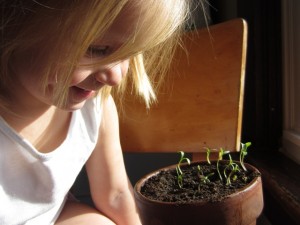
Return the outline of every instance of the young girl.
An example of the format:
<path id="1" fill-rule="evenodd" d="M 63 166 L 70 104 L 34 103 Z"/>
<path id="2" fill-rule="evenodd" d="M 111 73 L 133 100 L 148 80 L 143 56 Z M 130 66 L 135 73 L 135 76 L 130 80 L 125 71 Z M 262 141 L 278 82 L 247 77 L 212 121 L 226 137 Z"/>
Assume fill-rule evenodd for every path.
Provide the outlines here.
<path id="1" fill-rule="evenodd" d="M 4 0 L 0 2 L 2 12 L 1 23 L 0 123 L 0 224 L 18 225 L 45 224 L 119 224 L 138 225 L 140 222 L 134 201 L 131 185 L 127 178 L 119 139 L 118 118 L 115 103 L 110 93 L 113 86 L 117 91 L 116 97 L 120 98 L 126 86 L 134 87 L 135 92 L 143 97 L 148 107 L 155 98 L 155 90 L 162 78 L 185 23 L 188 13 L 188 0 L 26 0 Z M 80 171 L 85 164 L 95 208 L 68 199 L 70 189 Z"/>

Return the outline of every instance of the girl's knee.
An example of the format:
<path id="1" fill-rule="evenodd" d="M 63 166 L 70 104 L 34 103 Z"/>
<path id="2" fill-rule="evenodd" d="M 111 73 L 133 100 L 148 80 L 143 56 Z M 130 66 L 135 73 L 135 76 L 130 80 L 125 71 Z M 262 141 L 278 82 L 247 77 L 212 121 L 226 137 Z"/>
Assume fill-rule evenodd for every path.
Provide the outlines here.
<path id="1" fill-rule="evenodd" d="M 115 223 L 105 216 L 92 207 L 91 207 L 87 205 L 75 202 L 67 202 L 64 208 L 55 224 L 58 225 L 68 225 L 70 224 L 75 225 L 79 225 L 83 224 L 88 225 L 115 225 Z"/>

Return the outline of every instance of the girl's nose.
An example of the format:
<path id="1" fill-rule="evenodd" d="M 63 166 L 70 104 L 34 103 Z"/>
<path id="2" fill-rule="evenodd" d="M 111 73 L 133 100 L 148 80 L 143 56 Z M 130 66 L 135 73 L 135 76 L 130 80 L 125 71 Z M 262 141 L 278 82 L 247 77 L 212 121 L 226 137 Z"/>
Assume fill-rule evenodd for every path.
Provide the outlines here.
<path id="1" fill-rule="evenodd" d="M 104 69 L 97 71 L 94 75 L 95 79 L 99 82 L 110 86 L 114 86 L 119 84 L 124 76 L 127 74 L 128 68 L 129 63 L 128 60 L 125 60 L 121 62 L 120 63 L 109 66 Z"/>

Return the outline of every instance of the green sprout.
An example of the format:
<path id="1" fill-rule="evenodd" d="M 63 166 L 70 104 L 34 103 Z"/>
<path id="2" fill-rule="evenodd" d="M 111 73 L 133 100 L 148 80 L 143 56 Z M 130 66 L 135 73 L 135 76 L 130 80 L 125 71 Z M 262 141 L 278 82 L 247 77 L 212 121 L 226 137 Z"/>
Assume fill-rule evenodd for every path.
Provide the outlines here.
<path id="1" fill-rule="evenodd" d="M 213 172 L 208 174 L 208 175 L 205 176 L 202 171 L 200 165 L 197 166 L 198 172 L 198 177 L 200 178 L 200 182 L 206 184 L 210 182 L 209 177 L 213 176 L 214 174 Z"/>
<path id="2" fill-rule="evenodd" d="M 222 148 L 221 147 L 218 155 L 217 166 L 217 171 L 221 181 L 223 181 L 223 179 L 219 168 L 219 164 L 222 159 L 223 159 L 223 155 L 230 153 L 228 152 L 230 151 L 226 151 Z"/>
<path id="3" fill-rule="evenodd" d="M 247 154 L 248 154 L 247 151 L 248 147 L 251 146 L 251 142 L 246 142 L 248 143 L 243 144 L 245 143 L 241 143 L 241 147 L 240 158 L 240 163 L 244 171 L 248 171 L 247 170 L 244 164 L 244 159 Z"/>
<path id="4" fill-rule="evenodd" d="M 211 164 L 210 160 L 210 156 L 211 150 L 208 148 L 206 148 L 207 152 L 206 150 L 206 159 L 209 165 L 210 164 Z"/>
<path id="5" fill-rule="evenodd" d="M 189 158 L 184 157 L 185 153 L 182 151 L 178 152 L 180 153 L 180 159 L 176 167 L 177 177 L 177 181 L 180 188 L 184 187 L 183 186 L 183 173 L 180 167 L 181 166 L 181 162 L 182 164 L 184 160 L 185 161 L 190 165 L 190 163 L 191 163 Z"/>
<path id="6" fill-rule="evenodd" d="M 230 185 L 231 183 L 231 178 L 233 181 L 237 179 L 236 173 L 239 171 L 240 171 L 239 165 L 237 163 L 233 162 L 232 158 L 230 154 L 228 154 L 229 158 L 229 162 L 227 166 L 225 167 L 224 172 L 224 176 L 226 179 L 226 185 Z M 228 176 L 227 176 L 226 172 L 227 172 L 228 169 L 230 172 Z"/>
<path id="7" fill-rule="evenodd" d="M 237 173 L 241 171 L 241 167 L 244 171 L 248 171 L 247 170 L 244 164 L 244 159 L 247 154 L 248 147 L 251 145 L 251 142 L 241 143 L 241 149 L 239 157 L 240 163 L 233 161 L 229 151 L 221 147 L 219 151 L 217 150 L 212 150 L 218 152 L 218 158 L 216 164 L 216 168 L 219 178 L 221 182 L 226 181 L 226 185 L 230 185 L 239 178 Z M 180 155 L 179 161 L 176 167 L 177 179 L 178 186 L 183 189 L 183 178 L 184 174 L 181 168 L 182 163 L 185 162 L 190 166 L 191 162 L 189 158 L 185 157 L 185 153 L 183 151 L 179 151 Z M 210 183 L 210 177 L 216 174 L 216 172 L 212 172 L 208 174 L 204 174 L 204 171 L 199 164 L 197 167 L 198 173 L 197 173 L 200 180 L 199 184 L 198 189 L 200 189 L 200 185 Z M 208 164 L 211 164 L 210 155 L 212 151 L 210 148 L 206 148 L 206 160 Z M 226 156 L 228 153 L 229 161 L 230 162 L 222 164 L 224 167 L 223 171 L 221 171 L 221 162 L 225 154 Z M 242 179 L 246 182 L 246 177 Z"/>

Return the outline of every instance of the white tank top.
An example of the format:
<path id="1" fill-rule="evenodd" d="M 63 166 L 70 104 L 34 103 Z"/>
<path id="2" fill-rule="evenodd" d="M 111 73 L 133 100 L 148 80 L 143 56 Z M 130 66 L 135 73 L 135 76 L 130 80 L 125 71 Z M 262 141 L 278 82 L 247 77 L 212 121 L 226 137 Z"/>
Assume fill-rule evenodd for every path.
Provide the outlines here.
<path id="1" fill-rule="evenodd" d="M 17 133 L 0 117 L 0 225 L 44 225 L 54 224 L 65 203 L 67 195 L 71 187 L 80 171 L 92 152 L 96 144 L 98 136 L 98 130 L 101 119 L 101 108 L 97 99 L 93 99 L 86 102 L 83 108 L 73 112 L 67 136 L 63 143 L 56 149 L 49 153 L 41 153 Z"/>

